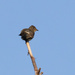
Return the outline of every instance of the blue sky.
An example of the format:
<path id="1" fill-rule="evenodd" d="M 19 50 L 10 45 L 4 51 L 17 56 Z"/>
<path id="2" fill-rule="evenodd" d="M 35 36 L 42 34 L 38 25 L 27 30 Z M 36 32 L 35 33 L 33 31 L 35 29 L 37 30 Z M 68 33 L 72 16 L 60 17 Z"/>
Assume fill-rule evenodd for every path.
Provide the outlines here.
<path id="1" fill-rule="evenodd" d="M 42 75 L 75 75 L 75 0 L 0 0 L 0 75 L 34 75 L 34 72 L 30 57 L 28 56 L 27 55 L 27 48 L 25 42 L 18 36 L 20 32 L 23 28 L 27 28 L 32 24 L 36 26 L 36 27 L 39 31 L 35 33 L 35 35 L 34 39 L 30 41 L 30 45 L 34 56 L 35 57 L 38 68 L 41 67 L 44 74 Z"/>

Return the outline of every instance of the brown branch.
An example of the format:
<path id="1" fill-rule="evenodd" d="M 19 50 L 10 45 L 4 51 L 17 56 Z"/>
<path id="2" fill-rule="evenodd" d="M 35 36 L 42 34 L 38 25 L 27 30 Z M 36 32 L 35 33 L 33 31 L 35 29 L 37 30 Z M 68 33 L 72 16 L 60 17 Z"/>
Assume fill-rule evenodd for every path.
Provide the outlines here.
<path id="1" fill-rule="evenodd" d="M 30 42 L 26 42 L 27 48 L 28 48 L 28 52 L 30 55 L 31 61 L 32 59 L 33 68 L 34 66 L 35 75 L 42 75 L 44 73 L 42 72 L 40 73 L 41 68 L 39 68 L 39 71 L 36 64 L 35 59 L 33 56 L 29 43 Z"/>

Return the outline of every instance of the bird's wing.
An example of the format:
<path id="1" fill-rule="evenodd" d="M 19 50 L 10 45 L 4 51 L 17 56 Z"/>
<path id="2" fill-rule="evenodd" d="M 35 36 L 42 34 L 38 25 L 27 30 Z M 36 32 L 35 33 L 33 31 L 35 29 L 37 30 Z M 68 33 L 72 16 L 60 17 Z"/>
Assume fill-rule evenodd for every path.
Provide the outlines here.
<path id="1" fill-rule="evenodd" d="M 23 29 L 20 34 L 20 36 L 25 35 L 33 35 L 33 33 L 28 29 Z"/>
<path id="2" fill-rule="evenodd" d="M 26 30 L 24 30 L 25 36 L 28 38 L 33 38 L 34 34 L 35 33 L 28 29 Z"/>
<path id="3" fill-rule="evenodd" d="M 25 31 L 24 32 L 24 33 L 29 34 L 31 33 L 29 32 L 31 31 L 27 30 Z"/>
<path id="4" fill-rule="evenodd" d="M 20 34 L 20 36 L 26 34 L 30 33 L 29 32 L 29 30 L 27 29 L 23 29 Z"/>

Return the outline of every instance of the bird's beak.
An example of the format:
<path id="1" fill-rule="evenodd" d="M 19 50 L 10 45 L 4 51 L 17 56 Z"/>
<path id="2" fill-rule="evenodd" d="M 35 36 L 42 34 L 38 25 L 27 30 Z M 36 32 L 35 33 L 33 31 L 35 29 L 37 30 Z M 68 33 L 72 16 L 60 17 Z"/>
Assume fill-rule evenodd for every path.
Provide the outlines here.
<path id="1" fill-rule="evenodd" d="M 40 31 L 38 29 L 35 31 Z"/>

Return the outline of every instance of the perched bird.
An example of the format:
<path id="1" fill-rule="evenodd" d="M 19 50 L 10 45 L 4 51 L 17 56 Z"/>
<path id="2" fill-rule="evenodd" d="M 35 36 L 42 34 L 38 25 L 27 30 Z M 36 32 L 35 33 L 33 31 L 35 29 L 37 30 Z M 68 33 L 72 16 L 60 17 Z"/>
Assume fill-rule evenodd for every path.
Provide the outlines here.
<path id="1" fill-rule="evenodd" d="M 35 32 L 36 31 L 38 31 L 38 29 L 36 29 L 36 27 L 32 25 L 28 28 L 23 29 L 19 35 L 20 37 L 21 35 L 21 38 L 27 42 L 28 42 L 32 39 L 33 39 Z"/>

